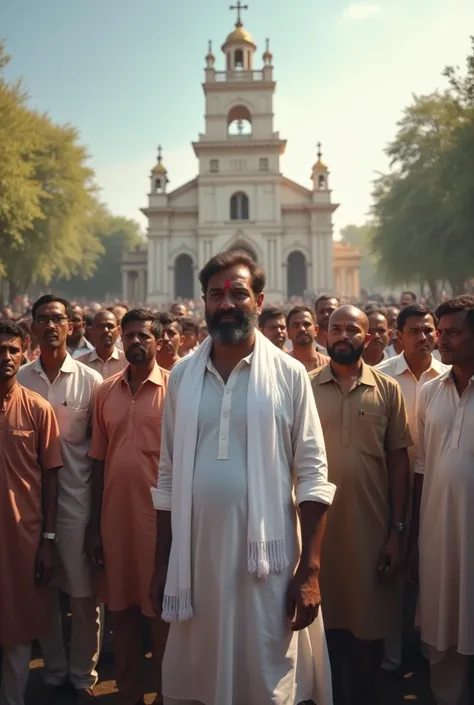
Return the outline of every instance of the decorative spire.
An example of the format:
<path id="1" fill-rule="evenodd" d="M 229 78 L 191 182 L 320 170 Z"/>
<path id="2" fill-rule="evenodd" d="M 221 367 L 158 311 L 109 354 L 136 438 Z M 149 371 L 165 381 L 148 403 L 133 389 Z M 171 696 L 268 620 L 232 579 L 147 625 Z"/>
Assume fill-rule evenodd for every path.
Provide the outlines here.
<path id="1" fill-rule="evenodd" d="M 271 65 L 271 60 L 272 62 L 273 57 L 272 53 L 270 49 L 270 40 L 268 37 L 266 40 L 266 49 L 263 55 L 263 59 L 266 65 Z"/>
<path id="2" fill-rule="evenodd" d="M 159 145 L 157 149 L 157 163 L 153 169 L 152 172 L 153 175 L 161 174 L 165 174 L 168 172 L 167 171 L 163 163 L 163 150 L 161 145 Z"/>
<path id="3" fill-rule="evenodd" d="M 161 145 L 159 145 L 157 151 L 158 156 L 157 157 L 158 164 L 161 165 L 162 163 L 162 158 L 163 160 L 162 154 L 163 150 Z"/>
<path id="4" fill-rule="evenodd" d="M 208 54 L 211 55 L 212 53 L 212 40 L 208 40 Z"/>
<path id="5" fill-rule="evenodd" d="M 229 9 L 232 11 L 237 9 L 237 19 L 235 25 L 238 29 L 238 27 L 242 27 L 243 25 L 241 18 L 241 11 L 244 10 L 248 10 L 250 6 L 241 4 L 241 0 L 237 0 L 237 1 L 236 5 L 232 5 Z"/>
<path id="6" fill-rule="evenodd" d="M 321 142 L 318 142 L 317 145 L 317 149 L 318 149 L 317 153 L 318 161 L 321 161 L 322 157 L 322 147 Z"/>

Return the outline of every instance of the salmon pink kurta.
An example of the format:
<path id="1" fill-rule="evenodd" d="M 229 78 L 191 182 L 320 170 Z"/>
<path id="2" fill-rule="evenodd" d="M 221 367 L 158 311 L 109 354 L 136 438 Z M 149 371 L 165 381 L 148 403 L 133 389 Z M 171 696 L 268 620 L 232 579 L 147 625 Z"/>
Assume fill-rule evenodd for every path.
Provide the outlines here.
<path id="1" fill-rule="evenodd" d="M 101 527 L 105 565 L 101 580 L 99 593 L 101 601 L 107 604 L 111 611 L 121 611 L 137 604 L 146 617 L 156 617 L 149 598 L 149 591 L 155 563 L 156 528 L 156 515 L 150 495 L 150 486 L 155 485 L 159 459 L 163 408 L 169 373 L 156 365 L 136 394 L 132 395 L 128 381 L 128 367 L 122 372 L 104 381 L 97 393 L 95 408 L 92 443 L 89 454 L 92 458 L 105 461 L 104 489 L 102 506 Z"/>
<path id="2" fill-rule="evenodd" d="M 62 466 L 58 426 L 52 407 L 41 397 L 16 383 L 0 409 L 0 621 L 0 646 L 12 646 L 27 642 L 40 636 L 48 626 L 46 590 L 35 585 L 35 560 L 40 545 L 43 522 L 42 499 L 42 471 L 48 471 Z"/>

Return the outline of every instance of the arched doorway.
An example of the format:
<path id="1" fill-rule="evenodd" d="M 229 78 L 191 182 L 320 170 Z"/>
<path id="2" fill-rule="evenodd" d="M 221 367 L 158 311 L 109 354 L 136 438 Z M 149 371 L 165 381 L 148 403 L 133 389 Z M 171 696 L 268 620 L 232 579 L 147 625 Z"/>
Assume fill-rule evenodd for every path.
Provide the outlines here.
<path id="1" fill-rule="evenodd" d="M 194 299 L 194 268 L 192 258 L 186 254 L 180 254 L 175 261 L 174 272 L 175 284 L 174 288 L 175 292 L 175 298 L 190 299 Z"/>
<path id="2" fill-rule="evenodd" d="M 287 265 L 287 294 L 288 298 L 295 296 L 298 297 L 303 297 L 305 292 L 307 289 L 307 267 L 305 255 L 298 251 L 294 251 L 288 256 Z"/>

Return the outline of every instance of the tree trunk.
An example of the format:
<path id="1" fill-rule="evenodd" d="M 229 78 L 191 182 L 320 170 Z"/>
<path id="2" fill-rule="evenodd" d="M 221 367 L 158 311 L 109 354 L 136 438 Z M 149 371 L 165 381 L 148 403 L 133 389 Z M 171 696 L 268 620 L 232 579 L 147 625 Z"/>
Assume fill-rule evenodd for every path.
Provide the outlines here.
<path id="1" fill-rule="evenodd" d="M 452 294 L 453 296 L 457 296 L 462 294 L 465 293 L 466 289 L 465 284 L 466 284 L 465 280 L 449 280 L 450 285 L 452 290 Z"/>
<path id="2" fill-rule="evenodd" d="M 437 304 L 439 296 L 438 291 L 438 282 L 435 280 L 428 279 L 427 282 L 430 289 L 431 295 L 432 298 L 435 304 Z"/>

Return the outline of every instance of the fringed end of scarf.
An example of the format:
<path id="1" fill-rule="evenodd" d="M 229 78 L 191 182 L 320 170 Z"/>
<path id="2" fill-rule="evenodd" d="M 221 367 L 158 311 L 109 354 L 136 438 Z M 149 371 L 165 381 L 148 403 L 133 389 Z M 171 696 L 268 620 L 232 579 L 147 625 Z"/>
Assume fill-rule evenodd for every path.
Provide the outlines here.
<path id="1" fill-rule="evenodd" d="M 164 598 L 161 619 L 167 623 L 176 622 L 183 622 L 191 619 L 194 615 L 191 599 L 191 589 L 180 590 L 178 596 L 165 595 Z"/>
<path id="2" fill-rule="evenodd" d="M 288 566 L 288 561 L 285 549 L 285 540 L 276 540 L 257 542 L 249 542 L 248 547 L 248 569 L 250 573 L 255 574 L 260 578 L 266 578 L 271 573 L 279 573 L 284 571 Z"/>

